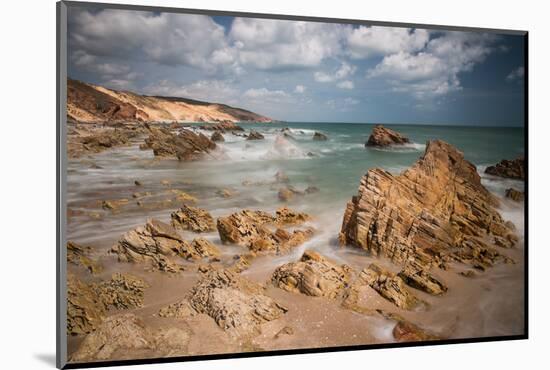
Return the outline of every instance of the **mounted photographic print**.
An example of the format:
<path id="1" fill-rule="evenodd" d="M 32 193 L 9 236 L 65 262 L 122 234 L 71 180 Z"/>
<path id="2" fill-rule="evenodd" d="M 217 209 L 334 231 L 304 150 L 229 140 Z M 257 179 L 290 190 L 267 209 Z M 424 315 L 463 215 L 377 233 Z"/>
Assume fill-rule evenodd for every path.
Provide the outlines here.
<path id="1" fill-rule="evenodd" d="M 58 12 L 58 366 L 64 368 L 348 350 L 527 338 L 527 32 L 229 12 L 71 2 L 60 2 Z"/>

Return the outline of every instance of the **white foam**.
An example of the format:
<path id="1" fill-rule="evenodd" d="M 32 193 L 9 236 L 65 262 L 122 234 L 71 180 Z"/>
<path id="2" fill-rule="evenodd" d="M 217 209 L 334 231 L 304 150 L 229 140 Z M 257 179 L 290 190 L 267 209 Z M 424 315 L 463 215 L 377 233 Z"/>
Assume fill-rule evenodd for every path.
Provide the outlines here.
<path id="1" fill-rule="evenodd" d="M 369 149 L 388 152 L 406 153 L 415 152 L 422 152 L 425 150 L 426 146 L 425 144 L 421 144 L 412 142 L 412 143 L 403 144 L 399 145 L 392 145 L 385 147 L 369 147 Z"/>

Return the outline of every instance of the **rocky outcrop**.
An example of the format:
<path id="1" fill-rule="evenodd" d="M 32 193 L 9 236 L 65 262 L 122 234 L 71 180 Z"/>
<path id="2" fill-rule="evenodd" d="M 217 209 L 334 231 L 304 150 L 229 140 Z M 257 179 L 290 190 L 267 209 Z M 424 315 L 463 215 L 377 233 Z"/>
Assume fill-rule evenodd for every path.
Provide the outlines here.
<path id="1" fill-rule="evenodd" d="M 214 142 L 224 142 L 225 140 L 221 132 L 219 131 L 215 131 L 211 136 L 210 140 Z"/>
<path id="2" fill-rule="evenodd" d="M 444 293 L 448 290 L 447 286 L 439 279 L 432 275 L 427 268 L 413 261 L 406 264 L 403 270 L 398 275 L 406 284 L 412 287 L 423 291 L 432 295 L 440 295 Z"/>
<path id="3" fill-rule="evenodd" d="M 523 180 L 525 179 L 525 160 L 522 156 L 513 160 L 507 160 L 505 159 L 493 166 L 486 167 L 485 173 L 496 176 L 507 178 Z"/>
<path id="4" fill-rule="evenodd" d="M 301 293 L 309 296 L 322 297 L 326 297 L 332 299 L 343 296 L 345 290 L 350 283 L 352 275 L 351 267 L 344 265 L 338 265 L 314 251 L 309 250 L 304 253 L 299 261 L 285 264 L 277 268 L 272 275 L 271 280 L 274 285 L 289 292 Z"/>
<path id="5" fill-rule="evenodd" d="M 291 232 L 279 227 L 274 231 L 270 230 L 270 226 L 281 226 L 302 223 L 310 217 L 305 214 L 295 212 L 286 208 L 280 208 L 275 215 L 260 211 L 244 210 L 226 217 L 219 217 L 217 223 L 217 227 L 222 243 L 229 243 L 236 244 L 247 247 L 251 251 L 263 253 L 284 253 L 301 244 L 311 237 L 314 231 L 312 228 L 306 228 L 302 230 L 295 230 Z"/>
<path id="6" fill-rule="evenodd" d="M 186 298 L 182 300 L 171 304 L 160 309 L 158 315 L 161 317 L 169 318 L 186 319 L 190 317 L 195 316 L 197 313 L 190 304 Z"/>
<path id="7" fill-rule="evenodd" d="M 366 283 L 383 297 L 394 304 L 398 307 L 407 310 L 411 310 L 422 306 L 426 306 L 427 304 L 418 298 L 406 288 L 405 284 L 402 279 L 389 271 L 383 269 L 376 264 L 372 264 L 367 268 L 363 269 L 360 274 L 359 278 Z"/>
<path id="8" fill-rule="evenodd" d="M 78 158 L 87 155 L 101 152 L 105 150 L 127 145 L 130 143 L 130 138 L 136 135 L 137 132 L 127 129 L 111 129 L 105 128 L 93 131 L 87 130 L 74 130 L 72 134 L 68 135 L 67 140 L 67 154 L 69 158 Z"/>
<path id="9" fill-rule="evenodd" d="M 513 245 L 517 239 L 509 225 L 502 218 L 495 208 L 499 202 L 482 185 L 475 166 L 464 159 L 463 154 L 452 146 L 442 141 L 430 141 L 423 156 L 409 169 L 397 176 L 380 169 L 371 169 L 361 180 L 358 193 L 347 205 L 339 237 L 341 245 L 348 245 L 364 249 L 372 254 L 388 257 L 395 263 L 402 264 L 410 260 L 417 260 L 424 265 L 440 265 L 448 261 L 457 260 L 474 265 L 480 264 L 487 266 L 506 259 L 487 243 L 498 241 Z"/>
<path id="10" fill-rule="evenodd" d="M 126 274 L 115 273 L 110 280 L 93 283 L 85 283 L 79 280 L 73 274 L 68 274 L 67 285 L 67 333 L 72 335 L 89 333 L 96 329 L 103 320 L 110 308 L 125 309 L 143 307 L 144 291 L 148 286 L 142 279 Z"/>
<path id="11" fill-rule="evenodd" d="M 189 244 L 182 239 L 173 227 L 155 219 L 150 219 L 144 227 L 139 227 L 126 233 L 111 250 L 111 252 L 117 254 L 119 261 L 125 262 L 140 263 L 147 262 L 155 269 L 167 272 L 175 273 L 183 270 L 182 266 L 173 261 L 171 257 L 183 257 L 185 249 L 189 249 Z"/>
<path id="12" fill-rule="evenodd" d="M 189 248 L 184 248 L 182 254 L 184 258 L 196 260 L 199 259 L 211 257 L 216 257 L 220 255 L 219 249 L 212 243 L 206 239 L 202 238 L 196 238 L 190 243 Z"/>
<path id="13" fill-rule="evenodd" d="M 395 145 L 401 145 L 406 144 L 411 142 L 408 138 L 393 130 L 385 127 L 381 125 L 376 125 L 373 129 L 371 134 L 368 139 L 365 145 L 367 147 L 385 147 Z"/>
<path id="14" fill-rule="evenodd" d="M 213 318 L 217 324 L 231 335 L 238 337 L 255 335 L 259 333 L 259 325 L 277 319 L 288 310 L 277 303 L 271 298 L 263 294 L 263 287 L 229 270 L 210 270 L 201 279 L 192 289 L 189 299 L 192 308 L 197 312 L 206 314 Z"/>
<path id="15" fill-rule="evenodd" d="M 214 130 L 222 133 L 227 132 L 240 131 L 244 131 L 244 129 L 240 126 L 238 126 L 235 122 L 231 121 L 223 121 L 215 124 L 207 125 L 203 126 L 204 129 L 210 130 Z"/>
<path id="16" fill-rule="evenodd" d="M 91 252 L 91 248 L 87 246 L 83 246 L 68 240 L 66 247 L 67 247 L 67 262 L 71 263 L 75 265 L 82 266 L 88 270 L 91 274 L 96 274 L 102 271 L 103 269 L 102 265 L 97 262 L 89 257 L 89 255 Z"/>
<path id="17" fill-rule="evenodd" d="M 316 131 L 313 136 L 313 140 L 318 141 L 324 141 L 328 140 L 328 137 L 324 134 Z"/>
<path id="18" fill-rule="evenodd" d="M 262 134 L 255 130 L 251 130 L 249 134 L 246 139 L 247 140 L 263 140 L 264 138 L 264 136 Z"/>
<path id="19" fill-rule="evenodd" d="M 108 318 L 93 332 L 86 337 L 78 349 L 70 358 L 70 362 L 80 362 L 117 359 L 134 359 L 140 356 L 148 357 L 157 356 L 161 357 L 168 356 L 186 355 L 191 332 L 189 329 L 183 329 L 178 327 L 162 328 L 155 331 L 148 327 L 134 314 L 127 313 L 112 316 Z"/>
<path id="20" fill-rule="evenodd" d="M 517 190 L 513 188 L 509 188 L 505 190 L 505 197 L 513 200 L 517 202 L 520 202 L 524 200 L 524 192 Z"/>
<path id="21" fill-rule="evenodd" d="M 203 134 L 184 129 L 180 130 L 178 134 L 174 134 L 169 130 L 165 128 L 157 127 L 146 125 L 149 130 L 149 135 L 145 140 L 145 144 L 144 148 L 152 149 L 155 157 L 174 157 L 181 161 L 190 161 L 202 159 L 206 157 L 216 158 L 212 152 L 216 148 L 216 144 Z"/>
<path id="22" fill-rule="evenodd" d="M 213 231 L 217 229 L 213 218 L 208 211 L 200 208 L 184 205 L 182 208 L 176 211 L 171 214 L 171 222 L 174 227 L 199 233 Z"/>

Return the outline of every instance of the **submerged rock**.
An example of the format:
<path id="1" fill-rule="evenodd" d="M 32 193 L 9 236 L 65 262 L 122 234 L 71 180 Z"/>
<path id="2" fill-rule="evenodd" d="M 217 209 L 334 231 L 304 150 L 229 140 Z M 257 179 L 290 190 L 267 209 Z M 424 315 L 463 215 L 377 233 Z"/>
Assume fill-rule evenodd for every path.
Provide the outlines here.
<path id="1" fill-rule="evenodd" d="M 125 262 L 140 263 L 146 262 L 150 263 L 153 268 L 162 271 L 174 273 L 184 270 L 182 266 L 172 261 L 169 257 L 178 256 L 182 257 L 185 250 L 189 248 L 189 244 L 182 239 L 173 227 L 155 219 L 150 219 L 147 223 L 145 227 L 139 227 L 124 234 L 117 244 L 111 248 L 111 252 L 117 254 L 119 261 Z"/>
<path id="2" fill-rule="evenodd" d="M 496 164 L 497 165 L 486 167 L 485 173 L 496 176 L 507 178 L 525 180 L 525 159 L 522 157 L 520 157 L 512 160 L 507 160 L 505 159 Z"/>
<path id="3" fill-rule="evenodd" d="M 99 273 L 103 270 L 103 266 L 96 261 L 91 259 L 89 255 L 91 252 L 91 248 L 87 246 L 83 246 L 75 243 L 71 241 L 68 241 L 66 246 L 67 248 L 67 262 L 77 265 L 82 266 L 87 269 L 90 273 L 95 274 Z"/>
<path id="4" fill-rule="evenodd" d="M 371 169 L 361 180 L 358 193 L 347 205 L 339 238 L 341 244 L 361 248 L 375 255 L 389 257 L 394 263 L 403 264 L 409 260 L 417 260 L 426 265 L 452 260 L 459 260 L 472 264 L 490 264 L 507 260 L 485 241 L 499 237 L 511 242 L 518 239 L 496 209 L 499 201 L 484 188 L 474 165 L 464 159 L 463 154 L 451 145 L 441 141 L 430 141 L 423 156 L 409 169 L 397 176 L 381 169 Z"/>
<path id="5" fill-rule="evenodd" d="M 251 130 L 249 134 L 246 139 L 247 140 L 263 140 L 264 138 L 264 136 L 262 134 L 255 130 Z"/>
<path id="6" fill-rule="evenodd" d="M 216 144 L 207 137 L 201 133 L 197 134 L 190 130 L 182 129 L 178 134 L 174 134 L 167 129 L 145 125 L 149 130 L 149 136 L 145 139 L 145 143 L 148 148 L 152 149 L 155 156 L 160 157 L 174 157 L 181 161 L 189 161 L 201 159 L 216 149 Z"/>
<path id="7" fill-rule="evenodd" d="M 271 298 L 263 294 L 263 287 L 229 270 L 211 270 L 206 273 L 192 289 L 189 300 L 193 309 L 200 313 L 206 314 L 213 318 L 217 324 L 231 335 L 239 337 L 259 334 L 259 326 L 263 323 L 277 319 L 286 313 L 287 309 L 277 303 Z"/>
<path id="8" fill-rule="evenodd" d="M 408 138 L 393 130 L 385 127 L 381 125 L 376 125 L 373 129 L 371 134 L 368 139 L 365 145 L 367 147 L 384 147 L 394 145 L 401 145 L 406 144 L 411 142 Z"/>
<path id="9" fill-rule="evenodd" d="M 346 265 L 337 265 L 316 252 L 309 250 L 302 255 L 300 261 L 285 264 L 277 268 L 272 275 L 271 280 L 274 285 L 286 291 L 300 293 L 311 296 L 324 297 L 334 299 L 343 295 L 351 280 L 351 268 Z"/>
<path id="10" fill-rule="evenodd" d="M 320 141 L 324 141 L 328 140 L 328 137 L 324 134 L 316 131 L 313 136 L 313 140 Z"/>
<path id="11" fill-rule="evenodd" d="M 235 192 L 234 191 L 230 189 L 225 188 L 217 191 L 216 190 L 216 195 L 223 198 L 230 198 L 234 196 L 235 194 Z"/>
<path id="12" fill-rule="evenodd" d="M 505 190 L 505 197 L 513 200 L 517 202 L 520 202 L 524 200 L 524 192 L 517 190 L 513 188 L 509 188 Z"/>
<path id="13" fill-rule="evenodd" d="M 176 228 L 179 228 L 199 233 L 212 231 L 216 230 L 215 223 L 213 218 L 208 211 L 200 208 L 184 205 L 183 207 L 171 214 L 172 225 Z"/>
<path id="14" fill-rule="evenodd" d="M 128 313 L 112 316 L 106 319 L 97 330 L 87 336 L 78 349 L 70 358 L 70 362 L 81 362 L 97 360 L 122 359 L 133 359 L 145 353 L 157 356 L 172 356 L 188 354 L 187 349 L 191 333 L 189 329 L 174 328 L 162 328 L 157 331 L 148 328 L 136 315 Z"/>
<path id="15" fill-rule="evenodd" d="M 426 306 L 427 304 L 418 298 L 407 289 L 403 280 L 399 277 L 375 264 L 371 264 L 368 268 L 363 269 L 360 274 L 359 278 L 365 282 L 382 296 L 400 308 L 407 310 L 411 310 L 421 306 Z"/>
<path id="16" fill-rule="evenodd" d="M 221 132 L 219 131 L 215 131 L 211 136 L 210 140 L 211 139 L 214 142 L 224 142 L 225 140 Z"/>
<path id="17" fill-rule="evenodd" d="M 392 334 L 395 339 L 400 342 L 426 341 L 443 339 L 443 338 L 435 334 L 425 330 L 405 319 L 399 315 L 381 310 L 377 310 L 384 318 L 397 322 L 392 331 Z"/>
<path id="18" fill-rule="evenodd" d="M 444 293 L 448 290 L 447 286 L 441 281 L 432 275 L 426 268 L 415 262 L 408 262 L 404 268 L 398 275 L 407 285 L 433 295 L 440 295 Z"/>

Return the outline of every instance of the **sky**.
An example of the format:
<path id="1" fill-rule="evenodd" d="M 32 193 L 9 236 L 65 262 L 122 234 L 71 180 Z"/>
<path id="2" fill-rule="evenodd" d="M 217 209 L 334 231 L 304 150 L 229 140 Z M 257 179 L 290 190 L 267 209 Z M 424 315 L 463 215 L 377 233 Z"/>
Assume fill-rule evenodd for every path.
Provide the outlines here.
<path id="1" fill-rule="evenodd" d="M 216 16 L 70 7 L 68 14 L 68 77 L 120 90 L 126 90 L 148 95 L 176 96 L 227 104 L 285 121 L 479 125 L 484 126 L 524 126 L 524 41 L 522 36 L 501 34 L 417 29 L 409 28 Z"/>

